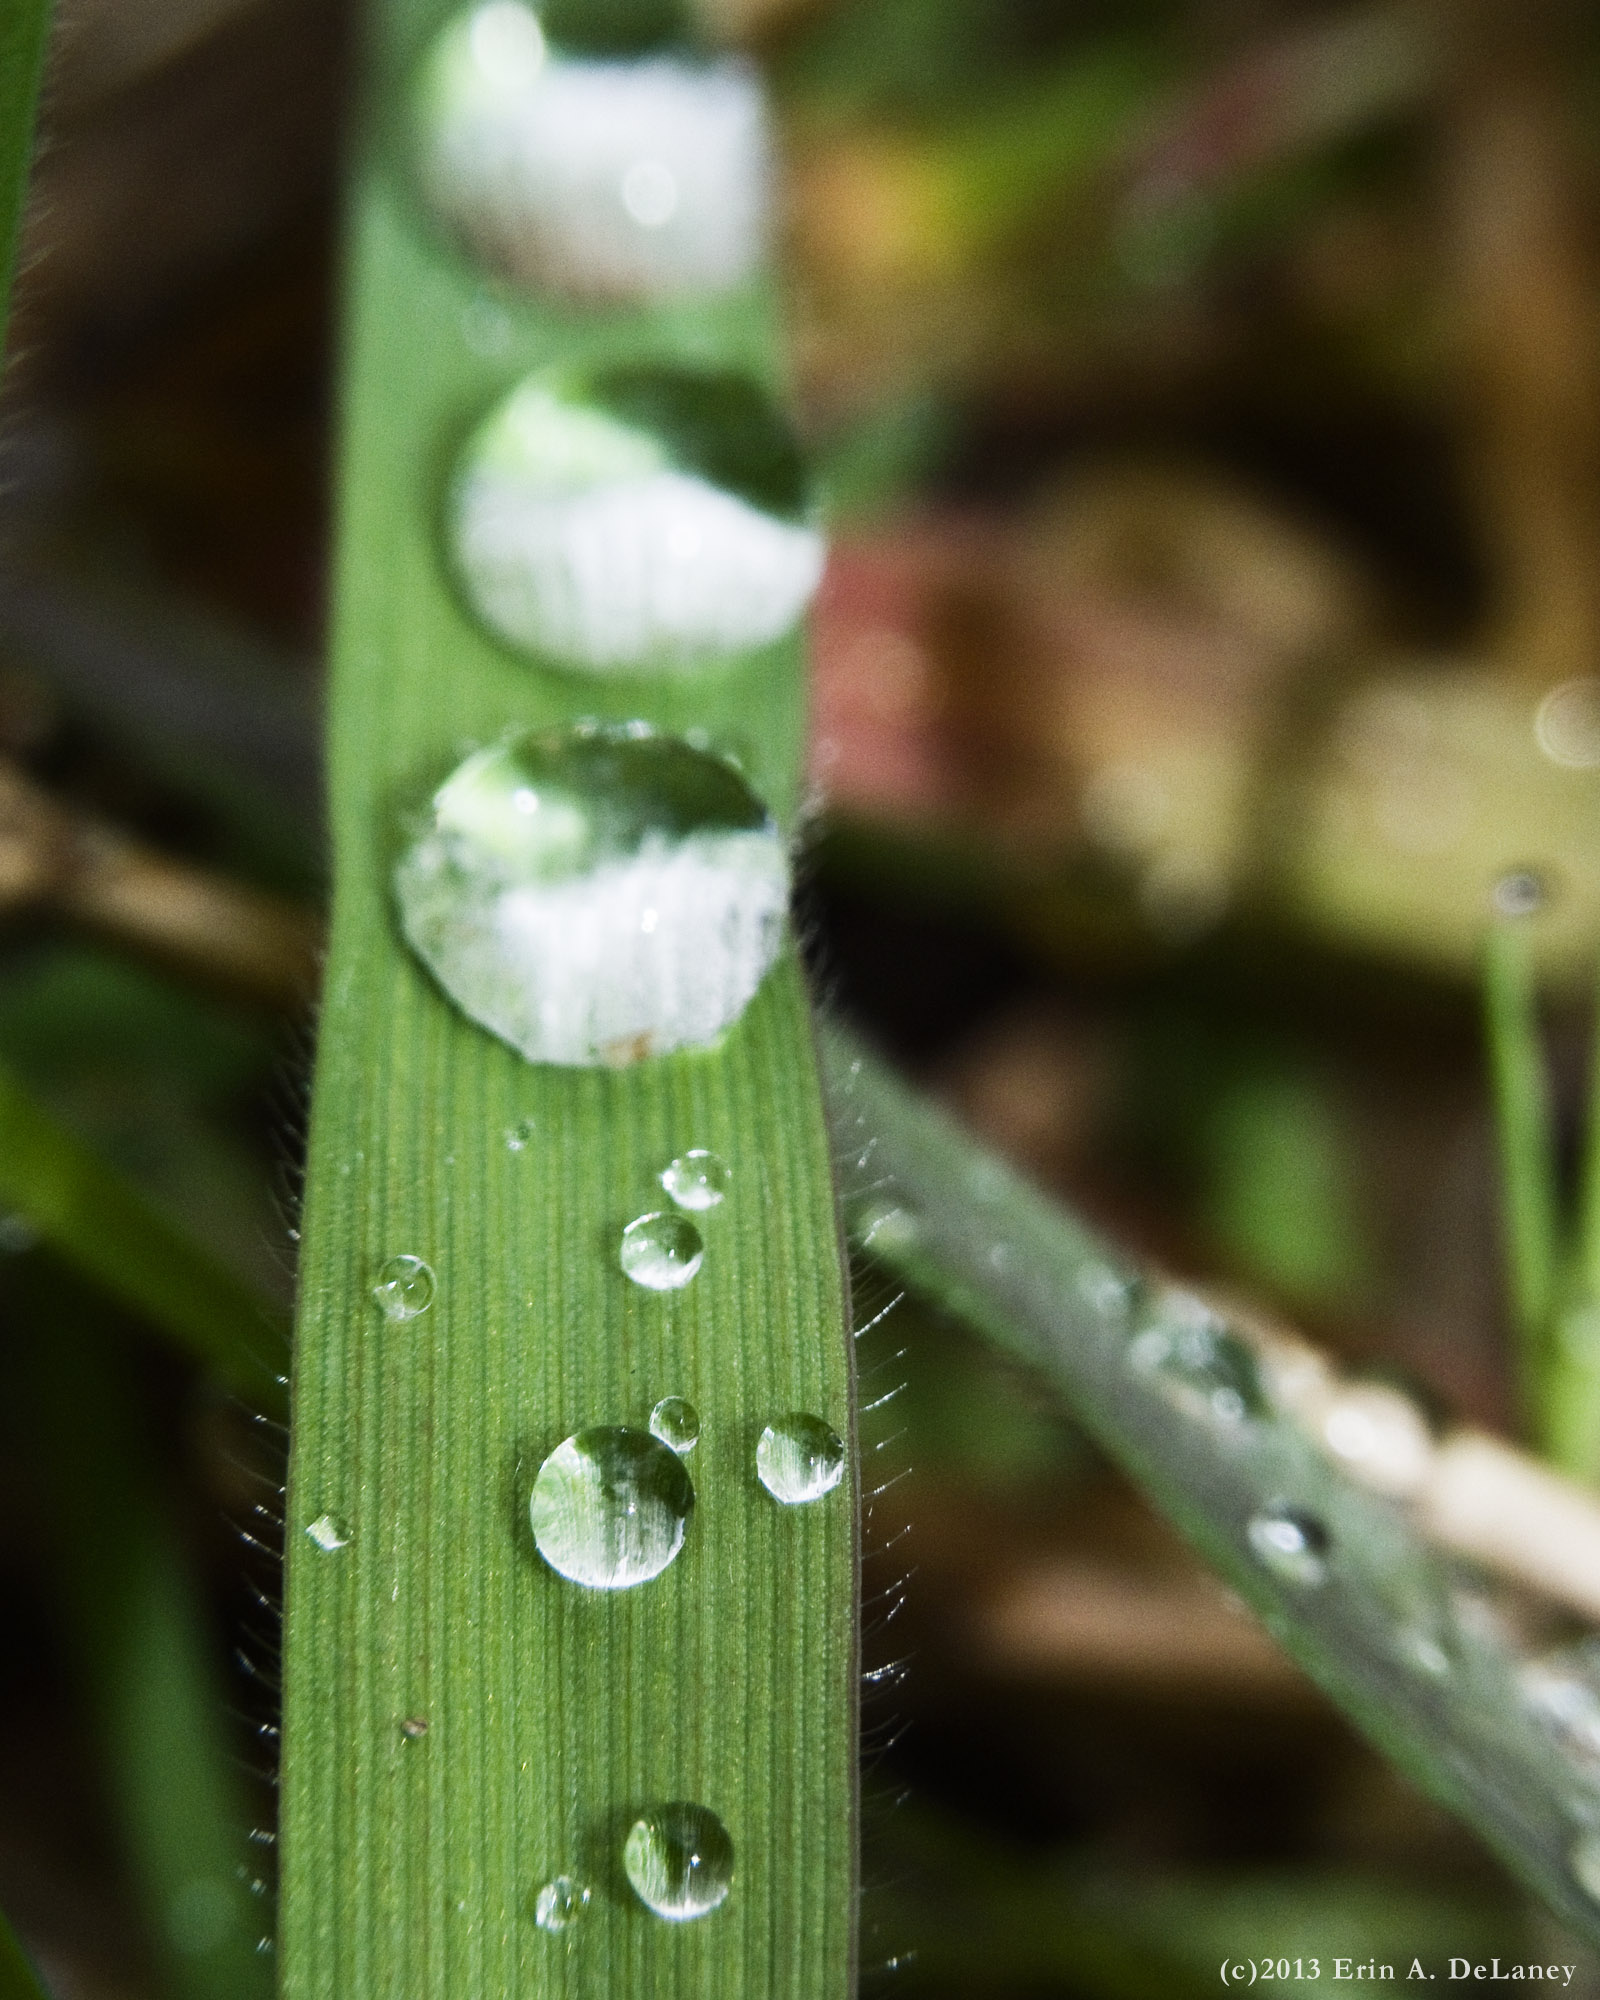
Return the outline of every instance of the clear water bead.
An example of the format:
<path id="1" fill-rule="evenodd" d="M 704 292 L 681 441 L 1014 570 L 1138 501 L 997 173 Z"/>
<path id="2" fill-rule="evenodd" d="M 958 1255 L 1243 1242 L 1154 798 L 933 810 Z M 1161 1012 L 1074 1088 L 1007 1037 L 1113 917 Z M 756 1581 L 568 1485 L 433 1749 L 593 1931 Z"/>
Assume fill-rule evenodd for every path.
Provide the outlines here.
<path id="1" fill-rule="evenodd" d="M 553 1933 L 565 1931 L 583 1915 L 591 1900 L 591 1890 L 565 1874 L 557 1876 L 540 1887 L 535 1898 L 535 1921 L 541 1929 Z"/>
<path id="2" fill-rule="evenodd" d="M 619 1262 L 623 1273 L 639 1286 L 655 1291 L 675 1290 L 687 1285 L 699 1272 L 705 1247 L 699 1231 L 687 1218 L 674 1212 L 650 1212 L 631 1221 L 622 1232 Z"/>
<path id="3" fill-rule="evenodd" d="M 1281 1579 L 1302 1587 L 1322 1584 L 1327 1574 L 1330 1539 L 1324 1526 L 1312 1514 L 1281 1503 L 1254 1516 L 1248 1524 L 1247 1535 L 1251 1548 L 1270 1572 Z"/>
<path id="4" fill-rule="evenodd" d="M 394 880 L 403 933 L 440 985 L 465 1013 L 536 1063 L 617 1066 L 677 1048 L 709 1046 L 742 1014 L 777 956 L 787 911 L 790 872 L 784 841 L 764 806 L 737 770 L 710 754 L 636 724 L 536 732 L 470 755 L 432 797 L 430 816 L 400 859 Z"/>
<path id="5" fill-rule="evenodd" d="M 721 1204 L 731 1186 L 731 1170 L 718 1155 L 708 1150 L 695 1148 L 673 1160 L 660 1176 L 660 1183 L 672 1201 L 681 1208 L 696 1212 L 708 1210 Z"/>
<path id="6" fill-rule="evenodd" d="M 693 1484 L 676 1454 L 650 1434 L 621 1426 L 596 1426 L 567 1437 L 541 1464 L 530 1499 L 530 1522 L 539 1553 L 556 1573 L 589 1589 L 623 1590 L 647 1582 L 664 1571 L 680 1551 L 694 1506 Z"/>
<path id="7" fill-rule="evenodd" d="M 693 1404 L 680 1397 L 667 1397 L 659 1401 L 652 1411 L 649 1424 L 651 1434 L 680 1457 L 692 1452 L 699 1440 L 700 1428 L 699 1415 Z"/>
<path id="8" fill-rule="evenodd" d="M 340 1518 L 330 1513 L 320 1515 L 306 1526 L 305 1533 L 315 1546 L 326 1553 L 338 1552 L 348 1546 L 352 1538 L 349 1528 Z"/>
<path id="9" fill-rule="evenodd" d="M 634 1823 L 624 1843 L 623 1860 L 628 1879 L 641 1900 L 656 1915 L 672 1923 L 693 1920 L 713 1912 L 726 1899 L 733 1881 L 734 1846 L 721 1820 L 706 1807 L 687 1802 L 675 1802 L 656 1807 Z"/>
<path id="10" fill-rule="evenodd" d="M 764 255 L 771 152 L 759 85 L 752 66 L 736 59 L 691 62 L 660 55 L 598 62 L 550 45 L 533 9 L 517 0 L 490 0 L 447 23 L 424 62 L 414 103 L 414 149 L 423 194 L 436 218 L 487 268 L 526 291 L 556 290 L 594 302 L 722 291 L 748 278 Z"/>
<path id="11" fill-rule="evenodd" d="M 732 654 L 771 643 L 793 628 L 821 580 L 825 543 L 809 516 L 804 466 L 798 446 L 762 389 L 741 375 L 659 367 L 536 373 L 513 390 L 469 439 L 452 484 L 447 516 L 451 559 L 469 604 L 490 631 L 511 647 L 586 673 L 700 674 Z"/>
<path id="12" fill-rule="evenodd" d="M 845 1467 L 845 1447 L 839 1435 L 820 1417 L 806 1413 L 794 1413 L 778 1419 L 764 1429 L 756 1447 L 756 1468 L 762 1486 L 783 1505 L 807 1504 L 820 1498 L 839 1484 Z"/>
<path id="13" fill-rule="evenodd" d="M 1134 1369 L 1157 1376 L 1185 1401 L 1227 1423 L 1261 1416 L 1267 1407 L 1255 1353 L 1203 1301 L 1181 1292 L 1168 1292 L 1156 1302 L 1154 1321 L 1142 1328 L 1129 1345 L 1128 1358 Z"/>
<path id="14" fill-rule="evenodd" d="M 436 1286 L 435 1275 L 430 1265 L 418 1256 L 405 1254 L 391 1257 L 380 1267 L 372 1293 L 385 1318 L 393 1322 L 408 1321 L 428 1311 L 434 1301 Z"/>

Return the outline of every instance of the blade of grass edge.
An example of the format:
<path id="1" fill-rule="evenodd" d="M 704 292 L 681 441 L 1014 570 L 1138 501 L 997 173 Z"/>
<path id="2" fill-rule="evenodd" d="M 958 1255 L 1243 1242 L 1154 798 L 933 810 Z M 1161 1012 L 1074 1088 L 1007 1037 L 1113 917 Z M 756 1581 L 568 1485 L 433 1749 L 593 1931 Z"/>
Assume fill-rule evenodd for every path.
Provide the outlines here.
<path id="1" fill-rule="evenodd" d="M 1434 1797 L 1464 1818 L 1578 1935 L 1600 1942 L 1600 1912 L 1574 1879 L 1574 1853 L 1588 1829 L 1571 1804 L 1593 1788 L 1530 1710 L 1518 1681 L 1524 1662 L 1497 1621 L 1459 1602 L 1472 1579 L 1423 1538 L 1404 1507 L 1353 1481 L 1296 1426 L 1271 1408 L 1256 1420 L 1223 1416 L 1174 1391 L 1160 1370 L 1129 1363 L 1134 1334 L 1161 1325 L 1162 1305 L 1129 1262 L 871 1058 L 850 1036 L 830 1028 L 822 1038 L 825 1075 L 840 1149 L 858 1156 L 869 1142 L 875 1181 L 850 1210 L 852 1234 L 899 1280 L 940 1300 L 978 1331 L 1026 1361 L 1376 1746 Z M 1325 1574 L 1297 1582 L 1273 1573 L 1257 1553 L 1250 1526 L 1290 1507 L 1328 1535 Z"/>
<path id="2" fill-rule="evenodd" d="M 853 1439 L 851 1364 L 830 1154 L 799 967 L 791 949 L 719 1047 L 611 1071 L 534 1068 L 456 1013 L 400 945 L 387 879 L 398 811 L 425 796 L 471 741 L 598 713 L 737 743 L 748 773 L 787 824 L 799 797 L 803 694 L 795 640 L 699 680 L 576 683 L 507 657 L 461 611 L 436 546 L 439 481 L 465 426 L 536 362 L 684 357 L 778 374 L 774 310 L 767 294 L 587 319 L 500 297 L 503 351 L 487 358 L 462 337 L 485 303 L 479 279 L 431 243 L 379 138 L 370 138 L 357 178 L 349 254 L 344 440 L 329 736 L 336 893 L 312 1118 L 292 1403 L 280 1923 L 282 1991 L 293 2000 L 453 2000 L 458 1993 L 548 1990 L 640 2000 L 841 2000 L 854 1989 L 857 1717 L 855 1477 L 813 1508 L 779 1509 L 754 1478 L 754 1443 L 774 1415 L 813 1410 Z M 663 1395 L 685 1395 L 700 1411 L 695 1517 L 683 1555 L 643 1589 L 586 1594 L 540 1562 L 527 1527 L 528 1484 L 546 1454 L 585 1423 L 642 1425 Z M 703 1923 L 662 1924 L 633 1897 L 619 1865 L 622 1836 L 641 1807 L 692 1798 L 722 1816 L 737 1850 L 733 1895 Z M 652 1295 L 626 1283 L 615 1256 L 622 1224 L 661 1203 L 660 1170 L 687 1146 L 709 1146 L 731 1164 L 732 1191 L 705 1223 L 706 1265 L 685 1292 Z M 376 1267 L 398 1251 L 426 1256 L 439 1277 L 431 1311 L 405 1327 L 386 1326 L 371 1297 Z M 399 67 L 446 10 L 421 1 L 374 10 L 378 55 Z M 533 1922 L 538 1885 L 560 1872 L 592 1888 L 580 1928 L 556 1939 Z M 346 1546 L 325 1553 L 303 1530 L 326 1512 L 348 1527 Z M 513 1152 L 504 1135 L 527 1120 L 534 1138 Z"/>

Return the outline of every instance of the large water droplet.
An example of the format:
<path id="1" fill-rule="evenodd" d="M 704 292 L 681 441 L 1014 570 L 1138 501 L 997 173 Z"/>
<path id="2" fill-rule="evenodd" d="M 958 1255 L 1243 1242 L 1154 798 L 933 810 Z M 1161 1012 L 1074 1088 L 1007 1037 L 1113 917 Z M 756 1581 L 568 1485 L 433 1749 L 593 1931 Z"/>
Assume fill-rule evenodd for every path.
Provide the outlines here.
<path id="1" fill-rule="evenodd" d="M 429 1310 L 434 1300 L 436 1288 L 435 1274 L 429 1264 L 418 1256 L 404 1254 L 389 1258 L 380 1268 L 372 1289 L 374 1298 L 386 1319 L 395 1322 L 407 1321 Z"/>
<path id="2" fill-rule="evenodd" d="M 583 1915 L 591 1900 L 591 1890 L 565 1874 L 557 1876 L 540 1887 L 535 1898 L 535 1921 L 541 1929 L 553 1933 L 565 1931 Z"/>
<path id="3" fill-rule="evenodd" d="M 820 581 L 825 545 L 809 519 L 799 450 L 765 394 L 743 376 L 658 368 L 535 374 L 512 391 L 469 440 L 453 484 L 449 515 L 452 558 L 468 600 L 490 630 L 516 648 L 589 672 L 701 672 L 726 656 L 775 641 L 794 626 Z"/>
<path id="4" fill-rule="evenodd" d="M 682 1208 L 697 1212 L 708 1210 L 719 1205 L 724 1199 L 731 1184 L 731 1172 L 725 1162 L 712 1151 L 696 1148 L 673 1160 L 660 1176 L 661 1185 L 675 1204 Z"/>
<path id="5" fill-rule="evenodd" d="M 305 1533 L 315 1546 L 326 1553 L 336 1552 L 348 1546 L 352 1538 L 350 1529 L 340 1518 L 330 1513 L 323 1513 L 306 1526 Z"/>
<path id="6" fill-rule="evenodd" d="M 680 1457 L 693 1451 L 699 1439 L 700 1427 L 698 1413 L 693 1404 L 680 1397 L 666 1397 L 657 1403 L 651 1413 L 650 1430 L 654 1436 Z"/>
<path id="7" fill-rule="evenodd" d="M 783 841 L 759 799 L 730 765 L 681 741 L 633 725 L 535 733 L 473 754 L 433 795 L 431 817 L 396 867 L 395 884 L 404 935 L 447 992 L 470 1016 L 534 1061 L 572 1065 L 619 1064 L 682 1047 L 710 1045 L 743 1012 L 778 953 L 790 878 Z"/>
<path id="8" fill-rule="evenodd" d="M 544 1461 L 534 1482 L 529 1511 L 535 1542 L 543 1559 L 563 1577 L 593 1590 L 632 1588 L 659 1575 L 678 1556 L 694 1506 L 693 1484 L 678 1457 L 652 1435 L 625 1427 L 596 1426 L 567 1438 Z"/>
<path id="9" fill-rule="evenodd" d="M 439 220 L 490 269 L 526 290 L 553 288 L 589 300 L 647 298 L 730 288 L 752 273 L 764 252 L 770 155 L 760 90 L 751 66 L 736 60 L 690 62 L 659 56 L 630 61 L 592 61 L 550 47 L 532 9 L 516 0 L 493 0 L 453 20 L 434 43 L 419 80 L 415 112 L 415 152 L 424 195 Z"/>
<path id="10" fill-rule="evenodd" d="M 1156 1301 L 1154 1322 L 1143 1328 L 1129 1345 L 1128 1358 L 1134 1368 L 1158 1376 L 1186 1401 L 1229 1423 L 1260 1416 L 1267 1407 L 1254 1351 L 1202 1301 L 1182 1292 L 1167 1292 Z"/>
<path id="11" fill-rule="evenodd" d="M 1316 1586 L 1324 1581 L 1327 1574 L 1330 1539 L 1324 1526 L 1313 1515 L 1284 1503 L 1261 1511 L 1249 1521 L 1247 1535 L 1251 1547 L 1272 1575 L 1298 1586 Z"/>
<path id="12" fill-rule="evenodd" d="M 619 1260 L 622 1271 L 637 1285 L 656 1291 L 680 1289 L 694 1278 L 702 1263 L 704 1246 L 699 1230 L 685 1217 L 674 1212 L 651 1212 L 634 1219 L 622 1231 Z"/>
<path id="13" fill-rule="evenodd" d="M 799 1505 L 817 1500 L 840 1484 L 845 1464 L 845 1446 L 835 1431 L 820 1417 L 806 1413 L 794 1413 L 775 1420 L 763 1430 L 755 1451 L 758 1476 L 765 1489 L 783 1505 Z"/>
<path id="14" fill-rule="evenodd" d="M 685 1801 L 655 1807 L 632 1826 L 623 1849 L 624 1868 L 637 1895 L 656 1915 L 674 1923 L 702 1917 L 717 1909 L 727 1896 L 733 1879 L 734 1846 L 721 1820 L 707 1808 Z"/>

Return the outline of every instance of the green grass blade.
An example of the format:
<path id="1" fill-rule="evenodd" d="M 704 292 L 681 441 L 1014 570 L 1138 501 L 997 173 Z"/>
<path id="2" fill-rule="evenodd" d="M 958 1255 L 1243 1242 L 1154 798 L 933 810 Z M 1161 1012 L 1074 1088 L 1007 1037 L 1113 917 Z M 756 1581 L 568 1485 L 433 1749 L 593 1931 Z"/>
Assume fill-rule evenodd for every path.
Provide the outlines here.
<path id="1" fill-rule="evenodd" d="M 1505 1238 L 1513 1322 L 1520 1348 L 1518 1374 L 1524 1419 L 1531 1434 L 1544 1442 L 1545 1374 L 1558 1284 L 1555 1155 L 1549 1084 L 1541 1049 L 1533 959 L 1526 924 L 1515 919 L 1496 923 L 1488 936 L 1484 969 L 1485 1021 L 1499 1151 Z"/>
<path id="2" fill-rule="evenodd" d="M 3 348 L 21 217 L 33 142 L 35 111 L 50 13 L 49 0 L 0 0 L 0 356 Z"/>
<path id="3" fill-rule="evenodd" d="M 1577 1762 L 1531 1713 L 1518 1678 L 1524 1663 L 1497 1622 L 1460 1615 L 1457 1596 L 1464 1580 L 1400 1504 L 1358 1484 L 1267 1396 L 1257 1417 L 1223 1416 L 1156 1366 L 1135 1365 L 1134 1337 L 1182 1328 L 1182 1316 L 1076 1219 L 882 1070 L 847 1037 L 828 1034 L 823 1048 L 841 1149 L 867 1157 L 877 1185 L 857 1206 L 854 1226 L 873 1256 L 905 1282 L 936 1295 L 978 1329 L 1033 1365 L 1088 1429 L 1363 1731 L 1427 1790 L 1470 1822 L 1577 1933 L 1600 1940 L 1600 1910 L 1576 1881 L 1573 1859 L 1588 1827 L 1573 1802 L 1594 1793 Z M 1286 1503 L 1322 1525 L 1329 1543 L 1322 1581 L 1288 1581 L 1266 1567 L 1250 1538 L 1250 1524 Z M 1248 1368 L 1250 1348 L 1235 1336 L 1229 1368 Z"/>
<path id="4" fill-rule="evenodd" d="M 850 1429 L 850 1361 L 829 1154 L 799 969 L 791 951 L 719 1047 L 611 1072 L 534 1068 L 458 1014 L 408 955 L 395 928 L 388 885 L 398 809 L 451 767 L 463 741 L 597 712 L 736 742 L 753 781 L 784 817 L 798 799 L 803 704 L 798 643 L 677 686 L 564 680 L 507 657 L 471 624 L 447 583 L 436 536 L 444 470 L 465 426 L 525 368 L 567 355 L 700 355 L 774 372 L 774 318 L 767 298 L 589 320 L 500 301 L 501 352 L 486 360 L 462 334 L 489 302 L 472 274 L 429 241 L 387 159 L 374 149 L 359 171 L 354 205 L 330 742 L 336 886 L 304 1215 L 289 1504 L 280 1940 L 283 1992 L 294 2000 L 452 2000 L 471 1993 L 839 2000 L 853 1991 L 856 1749 L 854 1478 L 817 1507 L 780 1510 L 755 1482 L 753 1445 L 771 1416 L 803 1408 Z M 527 1526 L 529 1483 L 546 1453 L 584 1423 L 641 1424 L 669 1393 L 698 1405 L 697 1508 L 683 1556 L 636 1591 L 585 1594 L 540 1561 Z M 634 1899 L 619 1864 L 622 1839 L 641 1806 L 687 1797 L 718 1812 L 737 1849 L 732 1896 L 704 1921 L 667 1926 Z M 710 1146 L 732 1166 L 732 1192 L 706 1223 L 706 1267 L 685 1292 L 654 1296 L 627 1284 L 616 1263 L 621 1225 L 662 1202 L 658 1173 L 686 1146 Z M 370 1292 L 378 1265 L 401 1251 L 426 1256 L 439 1276 L 432 1310 L 406 1325 L 385 1325 Z M 577 1926 L 556 1938 L 533 1922 L 537 1887 L 560 1872 L 586 1882 L 593 1900 Z M 380 15 L 379 58 L 440 12 L 416 5 Z M 324 1512 L 349 1525 L 349 1545 L 326 1554 L 304 1532 Z M 504 1141 L 525 1120 L 534 1135 L 520 1151 Z"/>
<path id="5" fill-rule="evenodd" d="M 274 1308 L 180 1230 L 131 1183 L 70 1133 L 8 1072 L 0 1068 L 0 1203 L 23 1215 L 40 1237 L 88 1278 L 187 1349 L 223 1383 L 265 1414 L 280 1414 L 285 1399 L 275 1364 L 283 1333 Z"/>
<path id="6" fill-rule="evenodd" d="M 94 1323 L 94 1306 L 60 1273 L 34 1287 L 32 1324 L 50 1327 L 50 1337 L 11 1357 L 13 1372 L 34 1424 L 39 1468 L 55 1545 L 56 1573 L 75 1663 L 98 1730 L 100 1761 L 167 1993 L 175 2000 L 265 2000 L 272 1987 L 270 1959 L 257 1950 L 266 1910 L 245 1886 L 249 1851 L 243 1803 L 236 1793 L 219 1683 L 204 1618 L 147 1472 L 150 1446 L 136 1422 L 137 1390 L 115 1345 Z"/>
<path id="7" fill-rule="evenodd" d="M 28 1958 L 7 1919 L 0 1913 L 0 2000 L 47 2000 L 44 1990 Z"/>

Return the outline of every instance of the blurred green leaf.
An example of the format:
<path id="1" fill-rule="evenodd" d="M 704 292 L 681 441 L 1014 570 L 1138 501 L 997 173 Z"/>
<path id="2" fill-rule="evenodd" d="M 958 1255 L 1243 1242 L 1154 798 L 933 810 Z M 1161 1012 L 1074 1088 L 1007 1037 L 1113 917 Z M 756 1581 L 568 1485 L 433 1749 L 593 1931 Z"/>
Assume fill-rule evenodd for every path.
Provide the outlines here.
<path id="1" fill-rule="evenodd" d="M 5 1917 L 0 1914 L 0 2000 L 48 2000 L 32 1966 Z"/>
<path id="2" fill-rule="evenodd" d="M 50 13 L 48 0 L 0 0 L 0 350 L 3 342 L 29 165 L 32 157 L 34 118 Z"/>

